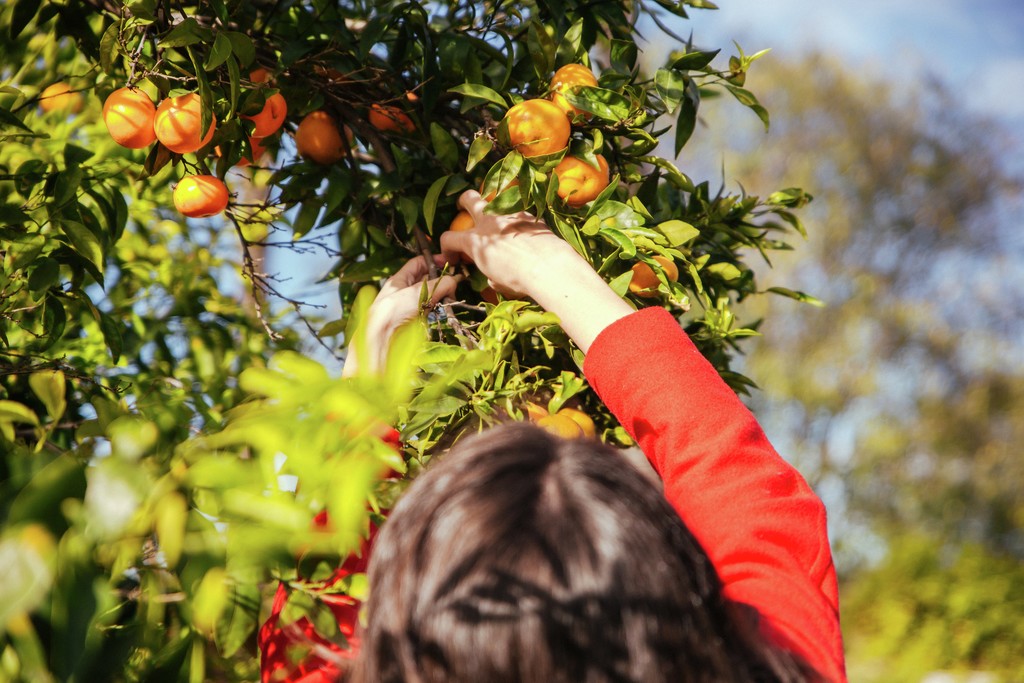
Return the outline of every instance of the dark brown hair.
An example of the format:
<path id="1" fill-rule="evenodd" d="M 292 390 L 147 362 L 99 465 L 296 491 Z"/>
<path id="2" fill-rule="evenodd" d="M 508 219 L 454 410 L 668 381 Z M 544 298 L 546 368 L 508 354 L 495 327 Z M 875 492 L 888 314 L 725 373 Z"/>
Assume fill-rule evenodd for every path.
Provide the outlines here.
<path id="1" fill-rule="evenodd" d="M 398 503 L 376 542 L 370 565 L 371 594 L 361 654 L 353 678 L 364 683 L 556 682 L 803 681 L 805 669 L 794 658 L 763 643 L 752 620 L 723 598 L 719 578 L 703 550 L 661 493 L 611 449 L 594 441 L 565 441 L 529 425 L 507 425 L 466 440 L 422 475 Z"/>

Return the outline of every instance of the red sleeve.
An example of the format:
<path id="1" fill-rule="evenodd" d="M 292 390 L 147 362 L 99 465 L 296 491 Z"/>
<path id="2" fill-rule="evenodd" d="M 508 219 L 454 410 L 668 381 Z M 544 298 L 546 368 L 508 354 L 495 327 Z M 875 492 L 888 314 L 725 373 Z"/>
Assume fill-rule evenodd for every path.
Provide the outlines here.
<path id="1" fill-rule="evenodd" d="M 770 639 L 799 654 L 830 681 L 846 681 L 839 617 L 836 578 L 828 542 L 825 507 L 800 474 L 777 455 L 752 414 L 722 380 L 667 311 L 649 307 L 612 324 L 598 336 L 586 357 L 584 371 L 593 388 L 640 446 L 664 482 L 665 495 L 709 554 L 724 584 L 726 597 L 759 610 Z"/>
<path id="2" fill-rule="evenodd" d="M 259 630 L 258 639 L 261 656 L 261 683 L 330 683 L 339 680 L 343 672 L 359 653 L 358 621 L 361 605 L 359 601 L 345 595 L 323 594 L 320 599 L 330 608 L 347 643 L 347 648 L 320 635 L 311 621 L 304 617 L 286 626 L 280 626 L 280 615 L 288 599 L 288 589 L 283 583 L 278 585 L 270 615 Z M 322 585 L 326 588 L 352 574 L 365 572 L 377 529 L 373 527 L 359 554 L 350 556 Z M 326 514 L 322 513 L 316 519 L 317 526 L 328 526 Z"/>

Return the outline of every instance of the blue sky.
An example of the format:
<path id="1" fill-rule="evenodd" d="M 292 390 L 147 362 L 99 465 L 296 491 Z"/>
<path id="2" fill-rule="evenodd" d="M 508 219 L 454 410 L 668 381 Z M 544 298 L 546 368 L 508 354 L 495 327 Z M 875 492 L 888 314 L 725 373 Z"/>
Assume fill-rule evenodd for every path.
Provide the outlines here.
<path id="1" fill-rule="evenodd" d="M 817 47 L 841 54 L 866 68 L 883 71 L 889 80 L 920 79 L 924 73 L 933 73 L 960 92 L 969 108 L 995 117 L 1011 125 L 1024 126 L 1024 0 L 861 0 L 852 3 L 835 0 L 719 0 L 719 11 L 693 10 L 684 30 L 693 30 L 696 43 L 713 47 L 726 46 L 735 38 L 748 54 L 769 46 L 781 59 Z"/>

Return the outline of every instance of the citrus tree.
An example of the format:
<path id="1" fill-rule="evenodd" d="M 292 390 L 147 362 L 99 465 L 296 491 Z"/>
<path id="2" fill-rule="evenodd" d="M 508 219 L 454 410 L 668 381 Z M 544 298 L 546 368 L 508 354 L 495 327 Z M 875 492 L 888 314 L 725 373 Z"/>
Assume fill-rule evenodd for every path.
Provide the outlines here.
<path id="1" fill-rule="evenodd" d="M 323 636 L 343 641 L 324 602 L 326 594 L 365 592 L 362 576 L 323 582 L 428 459 L 465 433 L 504 419 L 533 419 L 568 434 L 591 434 L 620 446 L 631 442 L 581 379 L 580 356 L 552 316 L 528 301 L 503 299 L 471 267 L 459 293 L 396 338 L 386 370 L 342 381 L 322 363 L 348 344 L 360 342 L 359 313 L 373 296 L 372 287 L 412 256 L 432 254 L 444 229 L 474 229 L 455 204 L 463 190 L 480 190 L 494 213 L 533 212 L 581 253 L 629 303 L 669 308 L 726 380 L 741 392 L 752 382 L 729 368 L 742 338 L 756 333 L 756 322 L 738 322 L 733 305 L 762 291 L 746 258 L 765 259 L 803 229 L 794 211 L 810 198 L 793 187 L 756 197 L 693 179 L 672 162 L 694 132 L 702 98 L 730 95 L 768 125 L 768 114 L 743 82 L 758 54 L 725 56 L 677 37 L 689 11 L 714 7 L 704 0 L 639 2 L 299 2 L 17 1 L 0 7 L 0 365 L 0 568 L 0 673 L 13 680 L 245 679 L 256 675 L 254 636 L 267 588 L 282 580 L 290 592 L 282 623 L 308 618 Z M 322 280 L 336 283 L 341 316 L 325 316 L 296 298 L 266 266 L 268 254 L 289 250 L 295 264 L 317 251 L 334 259 Z M 648 20 L 677 47 L 662 65 L 645 64 L 636 26 Z M 799 291 L 770 287 L 777 294 L 813 302 Z M 401 433 L 398 449 L 383 438 L 393 426 Z"/>

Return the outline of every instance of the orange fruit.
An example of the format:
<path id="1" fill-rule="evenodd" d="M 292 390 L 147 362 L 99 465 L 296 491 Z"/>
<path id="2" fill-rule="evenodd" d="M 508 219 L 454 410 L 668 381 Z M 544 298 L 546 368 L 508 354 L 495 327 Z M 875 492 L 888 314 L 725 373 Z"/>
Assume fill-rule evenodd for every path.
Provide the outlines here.
<path id="1" fill-rule="evenodd" d="M 657 296 L 657 291 L 660 281 L 652 268 L 644 262 L 640 262 L 632 266 L 633 275 L 629 287 L 630 292 L 644 298 L 649 298 Z M 669 281 L 674 282 L 678 281 L 678 268 L 671 259 L 658 255 L 653 259 L 661 265 Z"/>
<path id="2" fill-rule="evenodd" d="M 588 67 L 581 64 L 567 64 L 556 71 L 550 83 L 550 100 L 564 112 L 569 119 L 576 115 L 583 115 L 589 117 L 589 113 L 581 111 L 569 103 L 563 94 L 578 86 L 588 86 L 593 87 L 598 85 L 597 79 Z"/>
<path id="3" fill-rule="evenodd" d="M 45 113 L 56 111 L 64 111 L 77 114 L 82 109 L 83 101 L 79 93 L 73 92 L 67 83 L 58 82 L 52 84 L 43 90 L 39 98 L 39 107 Z"/>
<path id="4" fill-rule="evenodd" d="M 373 104 L 369 110 L 368 119 L 371 125 L 379 131 L 406 134 L 412 133 L 415 129 L 415 125 L 411 118 L 399 108 L 391 105 Z"/>
<path id="5" fill-rule="evenodd" d="M 499 302 L 498 296 L 496 291 L 493 287 L 487 286 L 480 291 L 481 299 L 486 302 L 496 306 Z"/>
<path id="6" fill-rule="evenodd" d="M 559 410 L 555 415 L 567 417 L 574 421 L 580 428 L 584 436 L 591 438 L 596 438 L 597 433 L 596 426 L 592 418 L 586 413 L 578 409 L 565 407 Z"/>
<path id="7" fill-rule="evenodd" d="M 560 151 L 566 147 L 571 133 L 571 127 L 569 121 L 564 114 L 555 104 L 543 99 L 532 99 L 520 103 L 509 109 L 504 118 L 506 122 L 510 144 L 526 157 L 545 155 Z"/>
<path id="8" fill-rule="evenodd" d="M 250 72 L 249 77 L 250 81 L 254 84 L 260 84 L 266 82 L 269 77 L 269 72 L 264 67 L 258 67 Z"/>
<path id="9" fill-rule="evenodd" d="M 540 419 L 549 415 L 549 413 L 547 409 L 531 401 L 526 401 L 523 406 L 527 414 L 529 420 L 535 422 Z"/>
<path id="10" fill-rule="evenodd" d="M 346 156 L 347 152 L 346 147 L 336 121 L 330 114 L 322 110 L 317 110 L 307 115 L 300 123 L 295 135 L 296 146 L 301 156 L 321 165 L 327 165 L 335 163 Z"/>
<path id="11" fill-rule="evenodd" d="M 470 213 L 464 210 L 460 210 L 452 221 L 449 227 L 449 230 L 455 232 L 465 231 L 473 229 L 475 225 L 474 221 Z"/>
<path id="12" fill-rule="evenodd" d="M 557 194 L 571 207 L 576 208 L 580 207 L 596 198 L 609 185 L 609 165 L 603 156 L 599 154 L 595 156 L 598 163 L 597 169 L 584 160 L 573 156 L 565 156 L 553 171 L 558 178 Z"/>
<path id="13" fill-rule="evenodd" d="M 104 102 L 102 116 L 109 133 L 117 144 L 130 149 L 139 149 L 147 147 L 155 140 L 154 123 L 156 108 L 149 96 L 140 90 L 123 87 L 111 93 Z"/>
<path id="14" fill-rule="evenodd" d="M 207 217 L 219 213 L 225 209 L 229 201 L 228 191 L 224 183 L 219 179 L 210 175 L 195 175 L 184 177 L 173 190 L 173 202 L 177 210 L 184 215 L 190 217 Z"/>
<path id="15" fill-rule="evenodd" d="M 243 118 L 253 121 L 255 128 L 253 138 L 263 138 L 273 134 L 282 126 L 287 115 L 287 103 L 284 97 L 278 92 L 268 97 L 261 112 L 255 115 L 243 115 Z"/>
<path id="16" fill-rule="evenodd" d="M 570 439 L 581 438 L 584 434 L 583 429 L 570 417 L 559 414 L 551 414 L 537 419 L 535 423 L 540 427 L 551 433 L 563 438 Z"/>
<path id="17" fill-rule="evenodd" d="M 205 136 L 202 135 L 201 124 L 201 97 L 194 92 L 176 97 L 170 97 L 162 101 L 157 108 L 154 123 L 155 137 L 170 151 L 180 154 L 195 152 L 209 143 L 213 137 L 216 126 L 216 118 L 212 117 L 210 127 Z"/>

